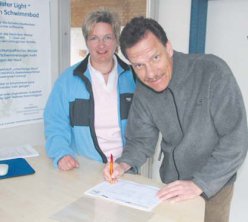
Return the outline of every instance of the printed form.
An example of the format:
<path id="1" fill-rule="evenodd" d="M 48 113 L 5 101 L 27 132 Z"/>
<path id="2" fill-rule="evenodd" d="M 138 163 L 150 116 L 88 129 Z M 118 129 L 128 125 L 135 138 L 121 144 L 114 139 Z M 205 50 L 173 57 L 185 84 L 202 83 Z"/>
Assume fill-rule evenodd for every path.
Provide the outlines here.
<path id="1" fill-rule="evenodd" d="M 137 183 L 131 181 L 125 180 L 120 180 L 116 183 L 112 184 L 108 182 L 105 181 L 93 187 L 85 192 L 86 195 L 90 195 L 90 196 L 102 198 L 108 200 L 124 205 L 142 210 L 149 211 L 150 211 L 160 203 L 159 199 L 156 197 L 156 193 L 158 192 L 160 188 L 153 186 Z"/>

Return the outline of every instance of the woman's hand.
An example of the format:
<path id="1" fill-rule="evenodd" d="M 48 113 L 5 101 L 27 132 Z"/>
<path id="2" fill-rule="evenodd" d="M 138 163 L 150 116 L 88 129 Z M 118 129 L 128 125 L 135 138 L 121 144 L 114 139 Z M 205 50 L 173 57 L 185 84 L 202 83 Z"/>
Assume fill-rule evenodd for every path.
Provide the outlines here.
<path id="1" fill-rule="evenodd" d="M 58 165 L 58 167 L 59 169 L 64 171 L 71 170 L 75 168 L 78 168 L 79 166 L 79 165 L 78 161 L 73 158 L 72 156 L 68 155 L 63 157 L 59 160 Z"/>

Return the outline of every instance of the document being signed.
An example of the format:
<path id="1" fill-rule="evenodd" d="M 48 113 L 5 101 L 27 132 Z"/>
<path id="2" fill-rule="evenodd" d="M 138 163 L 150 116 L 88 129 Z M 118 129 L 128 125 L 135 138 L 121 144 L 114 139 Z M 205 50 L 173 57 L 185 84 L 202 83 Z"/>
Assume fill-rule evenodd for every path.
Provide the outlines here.
<path id="1" fill-rule="evenodd" d="M 116 183 L 112 184 L 108 182 L 104 181 L 86 191 L 85 194 L 90 196 L 102 198 L 108 200 L 121 204 L 131 207 L 136 208 L 141 210 L 150 211 L 160 203 L 159 199 L 156 197 L 156 193 L 157 193 L 159 189 L 158 187 L 137 183 L 131 181 L 125 180 L 120 180 Z"/>

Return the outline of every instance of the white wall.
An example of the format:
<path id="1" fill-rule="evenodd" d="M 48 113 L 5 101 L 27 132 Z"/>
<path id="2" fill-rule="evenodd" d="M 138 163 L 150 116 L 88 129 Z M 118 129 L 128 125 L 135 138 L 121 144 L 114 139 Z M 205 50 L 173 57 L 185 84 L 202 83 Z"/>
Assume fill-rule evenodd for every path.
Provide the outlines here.
<path id="1" fill-rule="evenodd" d="M 160 0 L 159 3 L 159 13 L 158 20 L 166 32 L 168 37 L 172 44 L 175 50 L 177 50 L 183 52 L 188 52 L 189 44 L 190 19 L 191 1 L 191 0 Z"/>
<path id="2" fill-rule="evenodd" d="M 248 110 L 248 92 L 247 88 L 248 78 L 248 9 L 248 0 L 226 0 L 224 1 L 209 1 L 208 6 L 207 34 L 206 37 L 206 53 L 213 53 L 223 58 L 230 66 L 234 74 L 241 89 L 246 107 L 247 112 Z M 230 222 L 244 222 L 248 221 L 247 216 L 247 208 L 248 190 L 248 162 L 246 158 L 245 163 L 239 171 L 237 181 L 235 185 L 235 190 L 232 205 Z"/>

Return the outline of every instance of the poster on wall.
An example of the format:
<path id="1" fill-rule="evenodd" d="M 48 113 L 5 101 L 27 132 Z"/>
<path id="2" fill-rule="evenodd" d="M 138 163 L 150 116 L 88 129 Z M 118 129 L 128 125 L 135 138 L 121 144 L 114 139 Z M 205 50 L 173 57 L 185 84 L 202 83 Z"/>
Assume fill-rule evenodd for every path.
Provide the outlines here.
<path id="1" fill-rule="evenodd" d="M 41 122 L 43 118 L 43 112 L 50 88 L 51 79 L 50 37 L 50 23 L 49 0 L 0 0 L 0 128 L 12 127 L 27 124 Z"/>

